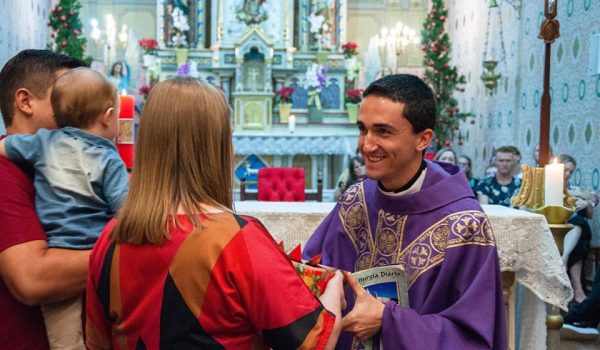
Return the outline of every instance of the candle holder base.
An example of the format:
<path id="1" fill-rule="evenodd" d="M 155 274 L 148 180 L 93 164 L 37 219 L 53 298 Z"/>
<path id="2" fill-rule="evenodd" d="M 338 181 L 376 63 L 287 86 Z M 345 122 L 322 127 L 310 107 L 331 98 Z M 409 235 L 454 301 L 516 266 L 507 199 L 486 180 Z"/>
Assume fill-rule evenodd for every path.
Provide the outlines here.
<path id="1" fill-rule="evenodd" d="M 545 216 L 560 254 L 563 255 L 563 243 L 565 235 L 569 232 L 573 225 L 566 223 L 573 213 L 575 208 L 571 208 L 562 206 L 546 206 L 544 207 L 531 209 L 533 212 L 541 214 Z"/>
<path id="2" fill-rule="evenodd" d="M 565 207 L 563 206 L 543 206 L 545 207 L 533 208 L 531 211 L 545 216 L 549 224 L 553 225 L 555 224 L 560 225 L 565 224 L 570 217 L 574 213 L 574 208 Z"/>

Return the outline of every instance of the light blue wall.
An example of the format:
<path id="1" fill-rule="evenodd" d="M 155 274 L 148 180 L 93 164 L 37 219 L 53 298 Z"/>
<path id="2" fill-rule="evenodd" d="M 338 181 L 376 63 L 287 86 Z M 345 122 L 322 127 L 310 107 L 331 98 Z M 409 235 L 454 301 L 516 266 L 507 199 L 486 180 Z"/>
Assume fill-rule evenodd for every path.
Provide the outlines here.
<path id="1" fill-rule="evenodd" d="M 543 16 L 543 1 L 499 1 L 503 25 L 493 24 L 496 45 L 490 44 L 503 57 L 499 38 L 503 38 L 505 57 L 495 70 L 503 75 L 497 92 L 490 96 L 485 90 L 481 78 L 488 10 L 486 1 L 474 2 L 467 0 L 448 0 L 450 11 L 448 25 L 453 44 L 453 60 L 469 78 L 466 92 L 460 97 L 461 109 L 474 112 L 477 123 L 462 125 L 461 132 L 469 137 L 464 146 L 457 149 L 474 158 L 476 176 L 482 174 L 494 147 L 509 144 L 517 146 L 522 152 L 524 162 L 531 164 L 533 150 L 539 139 L 540 98 L 543 88 L 544 42 L 537 38 Z M 578 168 L 574 176 L 575 184 L 585 189 L 600 191 L 600 131 L 600 75 L 590 75 L 590 34 L 600 33 L 600 2 L 592 0 L 567 0 L 558 2 L 558 14 L 561 36 L 552 46 L 551 75 L 551 123 L 550 140 L 554 153 L 569 153 L 578 160 Z M 595 244 L 600 244 L 600 213 L 596 213 L 594 222 Z"/>
<path id="2" fill-rule="evenodd" d="M 46 47 L 48 40 L 48 30 L 47 23 L 51 0 L 0 0 L 0 67 L 3 67 L 7 60 L 23 49 L 31 48 L 40 49 Z M 5 129 L 1 120 L 0 123 L 0 133 L 4 133 Z"/>

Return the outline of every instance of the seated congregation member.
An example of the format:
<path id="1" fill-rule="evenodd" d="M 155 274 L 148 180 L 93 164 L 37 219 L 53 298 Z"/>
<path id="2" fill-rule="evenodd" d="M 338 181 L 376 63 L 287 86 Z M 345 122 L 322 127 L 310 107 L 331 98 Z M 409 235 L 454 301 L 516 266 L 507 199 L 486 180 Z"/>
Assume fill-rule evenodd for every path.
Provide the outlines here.
<path id="1" fill-rule="evenodd" d="M 119 209 L 127 193 L 128 182 L 126 169 L 112 141 L 116 137 L 118 116 L 118 96 L 116 90 L 102 74 L 87 68 L 78 68 L 62 75 L 55 83 L 50 98 L 58 129 L 41 129 L 32 135 L 11 135 L 0 141 L 0 155 L 7 156 L 13 161 L 30 163 L 35 169 L 36 210 L 48 239 L 48 247 L 81 250 L 91 249 L 103 228 Z M 82 309 L 82 297 L 77 297 L 68 302 L 41 305 L 51 349 L 85 349 L 81 319 Z"/>
<path id="2" fill-rule="evenodd" d="M 0 318 L 0 349 L 27 350 L 47 350 L 49 346 L 43 319 L 38 305 L 57 302 L 69 299 L 82 293 L 85 289 L 88 261 L 90 250 L 76 250 L 48 247 L 48 241 L 35 210 L 35 191 L 33 185 L 33 169 L 25 164 L 14 163 L 4 157 L 0 157 L 0 308 L 4 317 Z M 41 128 L 57 128 L 49 97 L 55 80 L 70 69 L 84 66 L 85 62 L 46 50 L 28 50 L 22 51 L 7 61 L 0 73 L 0 107 L 7 135 L 32 134 Z"/>
<path id="3" fill-rule="evenodd" d="M 468 181 L 470 187 L 475 195 L 477 195 L 476 194 L 475 190 L 479 182 L 479 179 L 475 178 L 472 173 L 472 163 L 471 158 L 465 155 L 461 155 L 458 159 L 458 163 L 463 169 L 466 177 Z"/>
<path id="4" fill-rule="evenodd" d="M 365 171 L 365 164 L 363 158 L 359 155 L 358 155 L 351 158 L 347 171 L 347 176 L 341 178 L 336 188 L 334 196 L 336 200 L 345 192 L 347 188 L 356 183 L 360 181 L 364 180 L 366 174 Z"/>
<path id="5" fill-rule="evenodd" d="M 576 304 L 569 308 L 568 312 L 564 318 L 563 331 L 561 331 L 561 336 L 565 331 L 575 336 L 585 336 L 593 338 L 597 337 L 600 333 L 598 327 L 600 323 L 600 273 L 596 273 L 593 283 L 592 289 L 589 295 L 581 302 Z"/>
<path id="6" fill-rule="evenodd" d="M 450 148 L 442 148 L 437 152 L 435 157 L 434 160 L 453 164 L 457 164 L 457 159 L 458 159 L 455 151 Z"/>
<path id="7" fill-rule="evenodd" d="M 321 253 L 323 264 L 354 272 L 374 267 L 399 264 L 405 268 L 408 278 L 408 295 L 410 307 L 401 307 L 394 301 L 381 302 L 370 295 L 350 276 L 346 276 L 355 296 L 346 294 L 349 311 L 343 319 L 343 332 L 337 349 L 355 349 L 366 339 L 374 337 L 375 345 L 381 340 L 380 349 L 507 349 L 500 268 L 494 237 L 488 219 L 475 198 L 460 168 L 456 165 L 423 160 L 424 151 L 432 140 L 436 113 L 435 97 L 432 91 L 421 79 L 412 75 L 399 74 L 386 76 L 374 82 L 365 90 L 359 116 L 359 148 L 366 164 L 367 179 L 350 187 L 308 241 L 304 253 L 304 259 Z"/>
<path id="8" fill-rule="evenodd" d="M 510 146 L 502 146 L 496 150 L 494 164 L 497 170 L 494 176 L 490 176 L 482 179 L 477 186 L 476 191 L 480 204 L 494 204 L 506 206 L 510 207 L 510 198 L 517 193 L 521 185 L 521 179 L 517 178 L 513 176 L 514 164 L 516 157 L 514 147 Z"/>
<path id="9" fill-rule="evenodd" d="M 565 181 L 568 185 L 568 194 L 576 199 L 576 213 L 567 221 L 574 226 L 567 234 L 564 239 L 563 260 L 563 265 L 566 266 L 574 291 L 574 301 L 578 303 L 582 301 L 586 298 L 582 282 L 582 272 L 583 264 L 589 252 L 592 235 L 591 227 L 588 221 L 593 218 L 594 208 L 598 203 L 598 196 L 594 194 L 580 189 L 573 186 L 570 180 L 577 166 L 576 160 L 571 156 L 566 154 L 562 154 L 558 156 L 559 161 L 565 165 Z"/>
<path id="10" fill-rule="evenodd" d="M 233 154 L 231 134 L 230 110 L 223 94 L 219 89 L 193 78 L 176 76 L 158 84 L 152 89 L 142 113 L 129 194 L 117 219 L 108 224 L 91 253 L 87 293 L 87 346 L 91 349 L 119 348 L 124 349 L 194 348 L 201 349 L 333 349 L 341 327 L 341 307 L 343 300 L 343 276 L 339 272 L 329 283 L 320 300 L 313 296 L 296 273 L 287 257 L 257 219 L 237 215 L 232 212 Z"/>

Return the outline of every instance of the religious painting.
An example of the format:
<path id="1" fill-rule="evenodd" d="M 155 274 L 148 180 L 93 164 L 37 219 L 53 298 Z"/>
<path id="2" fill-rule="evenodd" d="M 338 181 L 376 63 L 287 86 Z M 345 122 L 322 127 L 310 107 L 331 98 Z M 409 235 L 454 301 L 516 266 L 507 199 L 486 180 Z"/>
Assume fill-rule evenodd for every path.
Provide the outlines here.
<path id="1" fill-rule="evenodd" d="M 118 143 L 123 144 L 134 144 L 134 119 L 119 119 L 118 128 Z"/>
<path id="2" fill-rule="evenodd" d="M 196 1 L 180 0 L 163 0 L 163 39 L 166 47 L 196 47 Z"/>
<path id="3" fill-rule="evenodd" d="M 337 0 L 312 0 L 310 4 L 309 17 L 310 26 L 308 27 L 311 34 L 310 39 L 310 48 L 319 51 L 330 51 L 337 47 L 338 43 L 339 29 L 338 23 L 339 5 Z"/>

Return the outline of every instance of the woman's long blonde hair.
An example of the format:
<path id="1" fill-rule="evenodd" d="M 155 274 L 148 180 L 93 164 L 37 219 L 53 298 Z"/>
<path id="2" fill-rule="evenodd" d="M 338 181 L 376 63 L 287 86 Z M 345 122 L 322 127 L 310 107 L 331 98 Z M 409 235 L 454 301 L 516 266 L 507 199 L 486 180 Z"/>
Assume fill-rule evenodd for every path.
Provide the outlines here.
<path id="1" fill-rule="evenodd" d="M 233 154 L 231 136 L 230 109 L 221 90 L 194 78 L 186 77 L 173 77 L 156 85 L 151 91 L 141 116 L 129 193 L 123 207 L 119 213 L 117 223 L 110 236 L 113 241 L 140 245 L 145 243 L 160 244 L 169 237 L 169 225 L 179 225 L 177 215 L 178 207 L 198 229 L 201 225 L 197 215 L 204 212 L 203 205 L 228 210 L 232 209 L 232 160 Z"/>

